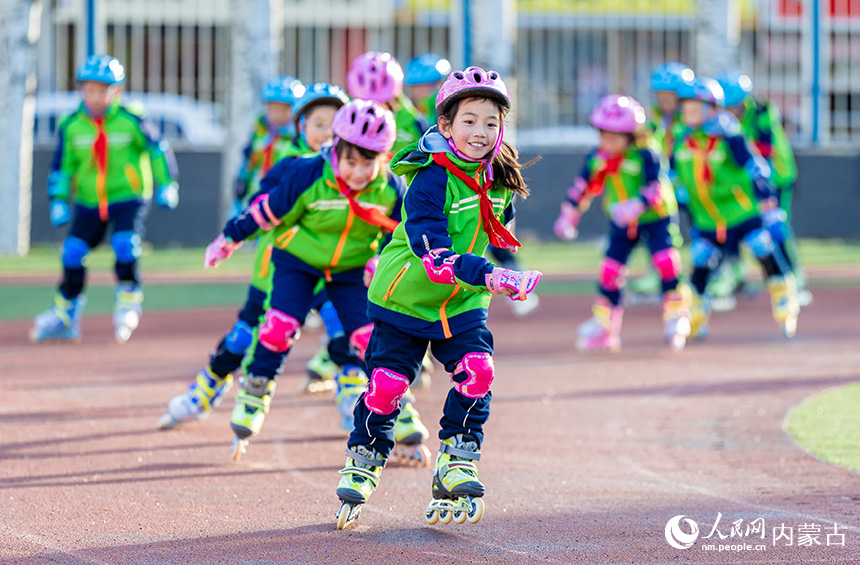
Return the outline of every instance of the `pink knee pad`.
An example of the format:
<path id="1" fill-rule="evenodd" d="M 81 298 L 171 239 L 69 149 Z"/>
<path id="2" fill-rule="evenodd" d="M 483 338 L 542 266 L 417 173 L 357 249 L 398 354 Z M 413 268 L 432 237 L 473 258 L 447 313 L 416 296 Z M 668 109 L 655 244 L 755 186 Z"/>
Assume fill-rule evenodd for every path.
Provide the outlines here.
<path id="1" fill-rule="evenodd" d="M 259 341 L 263 346 L 271 351 L 278 352 L 285 352 L 294 344 L 294 338 L 298 336 L 301 325 L 297 319 L 281 311 L 274 309 L 270 309 L 266 311 L 264 321 L 259 330 Z"/>
<path id="2" fill-rule="evenodd" d="M 599 283 L 602 288 L 611 291 L 619 291 L 625 284 L 625 278 L 627 269 L 625 265 L 614 259 L 607 257 L 601 263 L 599 270 Z"/>
<path id="3" fill-rule="evenodd" d="M 652 255 L 652 262 L 662 281 L 667 282 L 677 279 L 682 270 L 680 254 L 673 246 L 666 249 L 658 251 Z"/>
<path id="4" fill-rule="evenodd" d="M 494 376 L 494 364 L 492 356 L 488 353 L 467 353 L 462 359 L 455 368 L 454 375 L 465 372 L 468 377 L 462 382 L 457 382 L 452 380 L 456 389 L 465 396 L 471 398 L 483 398 L 489 392 Z"/>
<path id="5" fill-rule="evenodd" d="M 365 406 L 371 411 L 377 414 L 384 415 L 391 414 L 398 406 L 400 400 L 408 389 L 410 383 L 408 377 L 385 368 L 375 368 L 371 376 L 368 390 L 364 397 Z"/>
<path id="6" fill-rule="evenodd" d="M 350 336 L 350 343 L 359 358 L 364 361 L 366 352 L 373 329 L 373 324 L 371 323 L 360 327 L 352 332 Z"/>

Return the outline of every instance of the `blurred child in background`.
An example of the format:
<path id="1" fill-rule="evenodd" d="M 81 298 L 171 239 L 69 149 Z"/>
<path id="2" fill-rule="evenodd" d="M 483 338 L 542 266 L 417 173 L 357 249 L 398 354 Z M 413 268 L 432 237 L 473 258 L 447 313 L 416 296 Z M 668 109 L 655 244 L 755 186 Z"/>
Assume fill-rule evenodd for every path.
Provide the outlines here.
<path id="1" fill-rule="evenodd" d="M 33 342 L 54 341 L 77 341 L 81 339 L 80 321 L 85 302 L 86 256 L 103 241 L 109 225 L 112 229 L 110 243 L 116 257 L 115 272 L 118 283 L 115 291 L 113 320 L 116 341 L 126 342 L 138 326 L 142 310 L 143 293 L 137 262 L 140 256 L 144 222 L 153 194 L 152 180 L 156 185 L 154 197 L 157 205 L 172 210 L 178 205 L 178 174 L 172 150 L 152 124 L 122 104 L 119 97 L 126 74 L 120 61 L 107 55 L 93 55 L 77 69 L 76 78 L 80 85 L 82 103 L 76 111 L 62 120 L 58 129 L 59 142 L 54 157 L 48 183 L 51 223 L 56 227 L 72 222 L 62 250 L 63 276 L 51 308 L 36 317 L 29 336 Z"/>

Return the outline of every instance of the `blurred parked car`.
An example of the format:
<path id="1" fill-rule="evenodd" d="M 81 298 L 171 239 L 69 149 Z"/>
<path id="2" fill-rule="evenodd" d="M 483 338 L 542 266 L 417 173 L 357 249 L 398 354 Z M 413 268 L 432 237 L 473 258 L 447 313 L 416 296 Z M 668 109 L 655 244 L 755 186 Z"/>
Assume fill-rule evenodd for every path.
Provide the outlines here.
<path id="1" fill-rule="evenodd" d="M 142 109 L 142 113 L 156 124 L 161 132 L 173 146 L 181 148 L 198 149 L 221 148 L 227 139 L 227 131 L 220 119 L 221 111 L 220 105 L 210 102 L 202 102 L 189 97 L 172 94 L 152 93 L 122 93 L 122 100 L 133 109 Z M 58 124 L 62 117 L 72 112 L 79 106 L 81 100 L 79 92 L 55 92 L 36 95 L 35 126 L 35 144 L 56 144 L 56 132 Z"/>

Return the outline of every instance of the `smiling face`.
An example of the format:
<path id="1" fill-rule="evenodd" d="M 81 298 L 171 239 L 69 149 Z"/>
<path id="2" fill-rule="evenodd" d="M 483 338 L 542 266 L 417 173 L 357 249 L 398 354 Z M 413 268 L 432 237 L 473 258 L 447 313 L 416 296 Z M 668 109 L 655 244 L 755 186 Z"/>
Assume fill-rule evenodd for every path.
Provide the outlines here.
<path id="1" fill-rule="evenodd" d="M 338 154 L 338 175 L 351 190 L 358 191 L 364 190 L 371 181 L 375 179 L 380 172 L 382 164 L 382 154 L 378 153 L 372 158 L 368 158 L 360 153 L 355 147 L 348 146 Z"/>
<path id="2" fill-rule="evenodd" d="M 305 116 L 303 127 L 303 133 L 306 141 L 311 150 L 315 152 L 319 151 L 322 145 L 333 138 L 332 123 L 337 109 L 334 105 L 322 104 L 310 109 Z"/>
<path id="3" fill-rule="evenodd" d="M 482 98 L 470 98 L 461 101 L 454 117 L 450 121 L 444 117 L 440 117 L 438 122 L 439 130 L 446 139 L 452 140 L 459 151 L 471 159 L 478 160 L 485 158 L 492 150 L 499 136 L 502 120 L 501 112 L 498 104 L 493 100 Z"/>

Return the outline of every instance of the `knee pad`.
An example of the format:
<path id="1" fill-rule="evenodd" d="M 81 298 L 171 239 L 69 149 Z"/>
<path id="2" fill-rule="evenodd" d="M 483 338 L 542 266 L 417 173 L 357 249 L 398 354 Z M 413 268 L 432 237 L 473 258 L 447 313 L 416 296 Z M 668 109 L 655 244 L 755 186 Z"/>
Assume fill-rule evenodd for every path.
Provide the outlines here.
<path id="1" fill-rule="evenodd" d="M 400 400 L 407 392 L 410 382 L 406 376 L 391 370 L 383 368 L 375 368 L 371 376 L 368 390 L 364 397 L 365 406 L 371 411 L 377 414 L 384 415 L 391 414 L 398 406 Z"/>
<path id="2" fill-rule="evenodd" d="M 717 267 L 721 257 L 721 252 L 715 244 L 703 238 L 696 238 L 691 242 L 690 254 L 695 268 L 707 268 L 712 270 Z"/>
<path id="3" fill-rule="evenodd" d="M 655 252 L 652 256 L 652 262 L 656 270 L 660 277 L 661 281 L 668 282 L 677 279 L 682 272 L 681 259 L 678 250 L 672 247 Z"/>
<path id="4" fill-rule="evenodd" d="M 141 256 L 141 240 L 139 235 L 132 231 L 120 231 L 114 233 L 111 238 L 111 247 L 113 248 L 117 262 L 124 263 L 131 263 Z"/>
<path id="5" fill-rule="evenodd" d="M 373 324 L 371 323 L 360 327 L 352 332 L 350 336 L 350 344 L 359 358 L 364 361 L 366 352 L 373 329 Z"/>
<path id="6" fill-rule="evenodd" d="M 71 269 L 79 269 L 83 268 L 83 262 L 90 249 L 89 245 L 82 239 L 72 236 L 67 236 L 63 242 L 62 263 L 63 266 Z"/>
<path id="7" fill-rule="evenodd" d="M 469 398 L 483 398 L 489 392 L 494 376 L 494 364 L 492 355 L 488 353 L 467 353 L 456 367 L 454 373 L 451 377 L 455 387 L 460 393 Z"/>
<path id="8" fill-rule="evenodd" d="M 237 355 L 244 355 L 247 349 L 253 341 L 253 330 L 249 324 L 239 319 L 225 338 L 225 346 L 228 351 Z"/>
<path id="9" fill-rule="evenodd" d="M 789 225 L 785 222 L 775 222 L 768 225 L 767 229 L 770 234 L 772 239 L 775 243 L 782 244 L 789 238 Z"/>
<path id="10" fill-rule="evenodd" d="M 769 232 L 765 229 L 761 228 L 757 228 L 744 236 L 743 241 L 750 249 L 755 256 L 759 259 L 765 258 L 773 254 L 774 250 L 774 242 Z"/>
<path id="11" fill-rule="evenodd" d="M 278 352 L 286 352 L 292 347 L 294 340 L 298 336 L 301 325 L 297 319 L 281 311 L 274 309 L 270 309 L 266 311 L 264 321 L 259 330 L 259 341 L 263 346 L 271 351 Z"/>
<path id="12" fill-rule="evenodd" d="M 602 288 L 611 291 L 617 291 L 624 287 L 627 268 L 625 265 L 616 260 L 606 256 L 601 263 L 599 269 L 599 283 Z"/>

